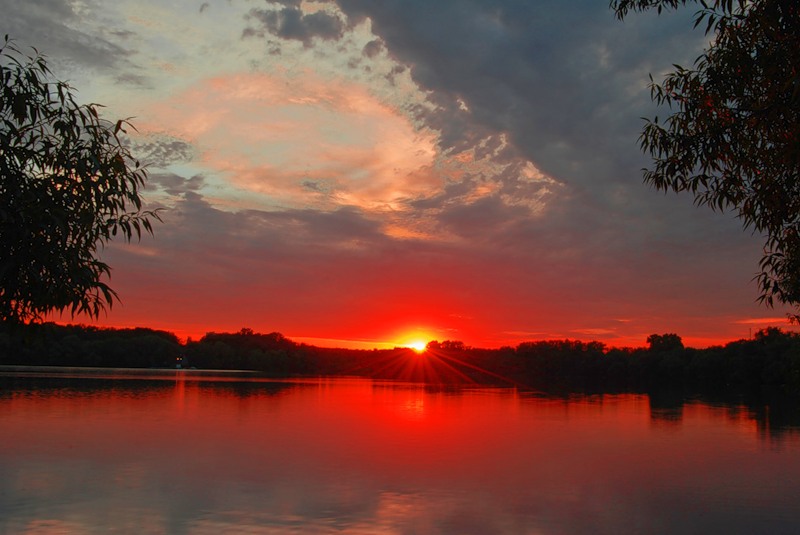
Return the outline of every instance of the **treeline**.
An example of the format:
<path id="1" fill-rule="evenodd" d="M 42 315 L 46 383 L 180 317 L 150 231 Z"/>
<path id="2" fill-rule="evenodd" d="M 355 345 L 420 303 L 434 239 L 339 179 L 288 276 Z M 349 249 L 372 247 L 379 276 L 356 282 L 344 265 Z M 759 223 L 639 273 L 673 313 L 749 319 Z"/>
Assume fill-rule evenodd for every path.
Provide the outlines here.
<path id="1" fill-rule="evenodd" d="M 674 334 L 652 335 L 647 339 L 648 348 L 607 348 L 599 342 L 586 343 L 574 341 L 527 342 L 519 345 L 514 352 L 521 369 L 521 376 L 536 383 L 572 387 L 649 390 L 660 387 L 671 387 L 700 392 L 712 390 L 719 391 L 726 390 L 751 391 L 765 387 L 800 392 L 800 335 L 775 328 L 769 328 L 756 333 L 752 339 L 735 341 L 726 345 L 700 349 L 684 347 L 680 337 Z"/>
<path id="2" fill-rule="evenodd" d="M 321 348 L 295 342 L 278 333 L 260 334 L 246 328 L 236 333 L 208 333 L 199 340 L 182 344 L 174 334 L 150 329 L 112 329 L 47 323 L 39 325 L 19 326 L 0 325 L 0 364 L 153 368 L 185 368 L 258 371 L 273 377 L 344 375 L 423 382 L 434 384 L 469 383 L 511 384 L 540 389 L 570 389 L 620 391 L 640 391 L 666 387 L 702 392 L 728 390 L 744 391 L 767 388 L 800 393 L 800 335 L 774 328 L 759 331 L 753 338 L 706 349 L 686 348 L 677 334 L 650 335 L 644 348 L 609 348 L 602 343 L 567 340 L 524 342 L 515 347 L 492 349 L 471 348 L 458 341 L 430 342 L 423 355 L 407 348 L 364 350 Z"/>
<path id="3" fill-rule="evenodd" d="M 175 367 L 183 349 L 176 335 L 168 332 L 144 328 L 124 329 L 112 329 L 81 325 L 70 325 L 64 326 L 51 323 L 25 325 L 0 323 L 0 364 L 6 365 L 117 367 L 144 368 Z"/>
<path id="4" fill-rule="evenodd" d="M 315 372 L 310 351 L 311 347 L 298 344 L 276 332 L 265 334 L 256 333 L 247 327 L 236 333 L 208 333 L 198 341 L 189 341 L 183 349 L 181 366 L 202 369 L 237 370 L 252 370 L 279 377 L 305 375 Z"/>

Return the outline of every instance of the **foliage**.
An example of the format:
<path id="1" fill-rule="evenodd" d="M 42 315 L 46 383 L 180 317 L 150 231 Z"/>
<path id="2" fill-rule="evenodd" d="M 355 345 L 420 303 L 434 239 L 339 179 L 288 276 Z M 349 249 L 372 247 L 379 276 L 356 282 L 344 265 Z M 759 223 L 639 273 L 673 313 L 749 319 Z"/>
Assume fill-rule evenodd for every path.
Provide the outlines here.
<path id="1" fill-rule="evenodd" d="M 137 368 L 174 368 L 183 350 L 176 336 L 171 333 L 144 328 L 128 329 L 107 329 L 81 325 L 62 326 L 47 322 L 20 326 L 0 324 L 0 364 Z"/>
<path id="2" fill-rule="evenodd" d="M 649 335 L 646 341 L 650 350 L 662 352 L 675 351 L 683 350 L 684 348 L 681 337 L 679 335 L 672 333 L 660 335 L 656 334 Z"/>
<path id="3" fill-rule="evenodd" d="M 151 221 L 159 218 L 157 213 L 143 210 L 139 192 L 146 180 L 146 173 L 122 142 L 120 135 L 129 124 L 125 119 L 112 123 L 100 117 L 97 104 L 78 105 L 72 88 L 65 82 L 55 81 L 44 56 L 34 49 L 34 56 L 25 56 L 7 36 L 0 46 L 0 248 L 4 252 L 0 264 L 0 320 L 17 323 L 40 319 L 50 311 L 82 313 L 95 318 L 118 297 L 102 279 L 110 275 L 110 266 L 98 259 L 98 251 L 117 233 L 127 240 L 152 230 Z"/>
<path id="4" fill-rule="evenodd" d="M 304 360 L 297 350 L 297 344 L 276 332 L 265 334 L 255 333 L 251 328 L 243 328 L 237 333 L 207 333 L 200 341 L 187 344 L 186 365 L 202 368 L 263 371 L 282 376 L 305 371 Z"/>
<path id="5" fill-rule="evenodd" d="M 426 345 L 426 350 L 433 351 L 443 350 L 448 351 L 463 351 L 467 348 L 464 342 L 460 341 L 446 340 L 442 342 L 438 342 L 437 340 L 431 340 Z"/>
<path id="6" fill-rule="evenodd" d="M 697 205 L 706 205 L 715 210 L 733 210 L 747 228 L 765 237 L 764 252 L 757 277 L 761 293 L 760 300 L 771 307 L 775 300 L 799 307 L 800 296 L 800 5 L 794 0 L 700 0 L 694 27 L 701 26 L 714 38 L 690 69 L 677 65 L 661 84 L 651 83 L 651 97 L 658 104 L 667 107 L 672 114 L 663 121 L 647 121 L 640 138 L 640 147 L 653 158 L 652 166 L 644 171 L 645 182 L 660 190 L 692 193 Z M 672 9 L 687 4 L 686 0 L 612 0 L 611 6 L 621 20 L 631 11 Z"/>

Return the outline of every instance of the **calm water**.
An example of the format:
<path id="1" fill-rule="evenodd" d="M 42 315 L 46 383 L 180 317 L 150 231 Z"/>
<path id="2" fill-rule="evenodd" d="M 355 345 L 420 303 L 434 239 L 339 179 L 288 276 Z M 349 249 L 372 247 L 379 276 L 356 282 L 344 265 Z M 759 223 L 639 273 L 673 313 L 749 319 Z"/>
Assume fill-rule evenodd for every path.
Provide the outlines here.
<path id="1" fill-rule="evenodd" d="M 354 380 L 283 382 L 201 380 L 178 374 L 170 378 L 0 378 L 0 533 L 198 533 L 390 533 L 515 534 L 800 533 L 800 432 L 790 426 L 777 433 L 744 409 L 691 402 L 663 408 L 642 395 L 554 398 L 506 389 L 467 389 L 444 391 L 418 386 Z"/>

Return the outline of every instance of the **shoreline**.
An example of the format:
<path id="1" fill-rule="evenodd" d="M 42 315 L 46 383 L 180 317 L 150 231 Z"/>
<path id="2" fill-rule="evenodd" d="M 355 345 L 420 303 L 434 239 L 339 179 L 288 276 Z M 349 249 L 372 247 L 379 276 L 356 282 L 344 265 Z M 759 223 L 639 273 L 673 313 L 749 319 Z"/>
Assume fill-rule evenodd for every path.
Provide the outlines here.
<path id="1" fill-rule="evenodd" d="M 171 377 L 182 375 L 201 377 L 257 377 L 262 376 L 261 372 L 249 370 L 186 369 L 182 368 L 132 368 L 98 367 L 62 366 L 10 365 L 0 365 L 0 376 L 6 375 L 23 376 L 27 375 L 34 376 L 67 376 L 74 375 L 100 377 L 142 377 L 146 378 L 159 377 Z"/>

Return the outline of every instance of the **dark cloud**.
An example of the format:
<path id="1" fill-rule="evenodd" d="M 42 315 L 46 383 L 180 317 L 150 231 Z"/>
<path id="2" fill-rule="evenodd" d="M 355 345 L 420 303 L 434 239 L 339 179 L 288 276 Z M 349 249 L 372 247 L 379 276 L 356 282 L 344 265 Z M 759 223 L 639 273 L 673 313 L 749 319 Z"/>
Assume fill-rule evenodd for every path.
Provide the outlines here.
<path id="1" fill-rule="evenodd" d="M 138 86 L 141 88 L 151 88 L 151 81 L 148 77 L 128 72 L 120 75 L 116 77 L 116 83 L 122 84 Z"/>
<path id="2" fill-rule="evenodd" d="M 324 191 L 322 185 L 316 181 L 306 180 L 301 183 L 303 188 L 313 192 L 320 193 Z"/>
<path id="3" fill-rule="evenodd" d="M 443 223 L 446 229 L 464 238 L 477 241 L 482 241 L 488 238 L 495 238 L 505 232 L 508 225 L 520 218 L 524 219 L 530 217 L 530 212 L 527 208 L 520 206 L 510 206 L 497 196 L 486 196 L 471 203 L 459 204 L 451 204 L 444 209 L 439 216 L 439 221 Z"/>
<path id="4" fill-rule="evenodd" d="M 246 255 L 257 257 L 276 254 L 285 257 L 294 257 L 301 251 L 343 251 L 377 247 L 386 240 L 377 222 L 360 210 L 348 207 L 328 212 L 306 209 L 272 211 L 256 210 L 226 211 L 216 208 L 201 194 L 196 192 L 204 185 L 203 177 L 197 176 L 187 179 L 171 174 L 162 174 L 152 177 L 152 181 L 163 188 L 182 193 L 181 197 L 165 218 L 172 221 L 164 225 L 158 237 L 171 247 L 183 249 L 190 243 L 201 246 L 205 253 L 236 258 Z"/>
<path id="5" fill-rule="evenodd" d="M 190 161 L 194 155 L 194 148 L 188 143 L 179 139 L 167 136 L 160 136 L 143 141 L 137 141 L 132 144 L 131 150 L 134 156 L 140 160 L 144 165 L 155 168 L 164 168 L 173 164 Z"/>
<path id="6" fill-rule="evenodd" d="M 415 207 L 441 211 L 442 223 L 454 229 L 477 229 L 501 237 L 515 227 L 508 222 L 537 228 L 537 233 L 516 232 L 522 247 L 549 233 L 548 225 L 577 239 L 575 246 L 595 251 L 595 244 L 602 242 L 654 252 L 664 243 L 693 243 L 724 256 L 743 245 L 752 249 L 756 241 L 741 233 L 738 221 L 693 208 L 690 198 L 667 199 L 642 184 L 640 170 L 647 162 L 636 146 L 642 117 L 656 114 L 646 86 L 648 71 L 657 79 L 675 63 L 690 64 L 703 45 L 702 31 L 692 31 L 691 8 L 672 13 L 635 15 L 620 23 L 605 3 L 584 0 L 566 3 L 559 0 L 484 2 L 473 0 L 385 0 L 336 0 L 352 25 L 369 17 L 372 28 L 391 56 L 410 69 L 413 79 L 427 92 L 436 109 L 418 107 L 416 119 L 441 132 L 441 149 L 457 151 L 483 146 L 485 153 L 492 152 L 502 137 L 509 145 L 500 157 L 506 161 L 527 160 L 562 184 L 544 217 L 524 219 L 512 208 L 504 221 L 498 204 L 488 206 L 485 215 L 469 202 L 460 208 L 448 205 L 464 202 L 465 190 L 476 186 L 476 176 L 460 186 L 448 186 L 440 195 L 415 201 Z M 519 181 L 519 170 L 512 166 L 496 179 L 502 184 L 501 193 L 521 200 L 537 198 L 543 186 Z M 740 273 L 741 283 L 746 286 L 756 265 Z"/>
<path id="7" fill-rule="evenodd" d="M 439 109 L 427 113 L 430 122 L 444 131 L 444 147 L 458 147 L 464 135 L 508 132 L 510 141 L 547 173 L 559 179 L 590 188 L 604 180 L 628 180 L 641 166 L 635 144 L 640 116 L 649 113 L 645 73 L 653 67 L 660 69 L 694 56 L 688 13 L 618 22 L 604 2 L 577 2 L 508 0 L 503 2 L 395 0 L 375 3 L 368 0 L 342 0 L 338 2 L 352 22 L 370 17 L 373 31 L 382 39 L 391 55 L 411 68 L 413 79 L 430 92 Z M 460 109 L 456 99 L 460 99 L 469 107 L 469 114 Z"/>
<path id="8" fill-rule="evenodd" d="M 449 202 L 454 199 L 459 199 L 463 198 L 472 192 L 475 187 L 475 181 L 463 180 L 456 182 L 451 182 L 445 185 L 442 191 L 429 197 L 415 199 L 408 202 L 409 206 L 415 209 L 424 210 L 442 208 Z"/>
<path id="9" fill-rule="evenodd" d="M 148 177 L 147 185 L 149 189 L 160 189 L 173 196 L 181 196 L 188 192 L 195 192 L 200 190 L 205 184 L 205 178 L 201 175 L 195 175 L 188 179 L 173 173 L 151 173 Z"/>
<path id="10" fill-rule="evenodd" d="M 0 0 L 0 13 L 2 13 L 2 33 L 9 33 L 11 37 L 16 39 L 21 47 L 36 46 L 44 53 L 53 58 L 55 62 L 64 61 L 97 70 L 122 67 L 130 67 L 129 62 L 132 51 L 124 47 L 121 43 L 128 35 L 111 32 L 117 39 L 113 41 L 98 35 L 85 33 L 79 30 L 81 15 L 75 10 L 76 4 L 68 0 L 33 0 L 22 2 L 14 0 Z M 47 43 L 46 49 L 42 44 Z"/>
<path id="11" fill-rule="evenodd" d="M 324 40 L 335 40 L 342 37 L 345 27 L 343 21 L 336 16 L 323 11 L 318 11 L 307 15 L 298 7 L 290 5 L 279 10 L 252 9 L 249 13 L 249 18 L 257 20 L 267 32 L 280 38 L 296 40 L 303 42 L 305 46 L 310 46 L 313 39 L 318 38 Z M 261 35 L 261 29 L 246 28 L 244 36 Z"/>
<path id="12" fill-rule="evenodd" d="M 372 40 L 363 46 L 362 53 L 365 57 L 372 58 L 376 56 L 381 53 L 384 49 L 383 43 L 379 40 Z"/>
<path id="13" fill-rule="evenodd" d="M 307 191 L 326 196 L 331 194 L 335 189 L 331 183 L 327 181 L 323 180 L 306 180 L 301 183 L 301 187 Z"/>

